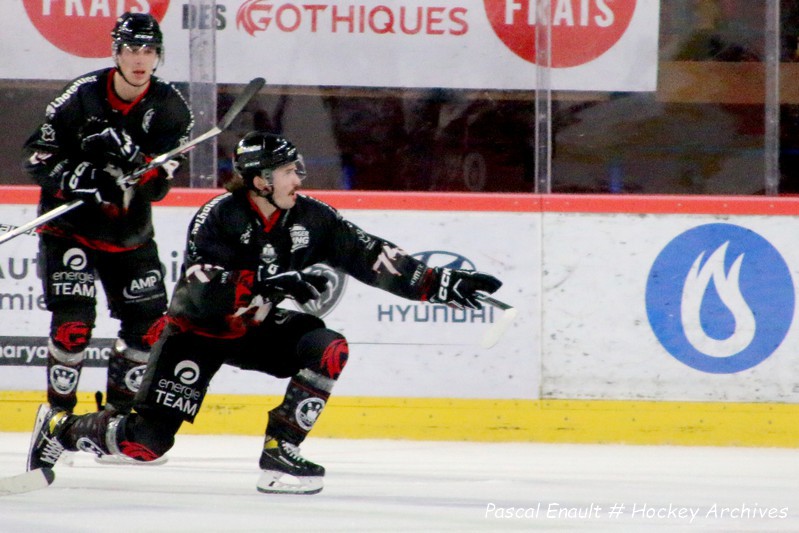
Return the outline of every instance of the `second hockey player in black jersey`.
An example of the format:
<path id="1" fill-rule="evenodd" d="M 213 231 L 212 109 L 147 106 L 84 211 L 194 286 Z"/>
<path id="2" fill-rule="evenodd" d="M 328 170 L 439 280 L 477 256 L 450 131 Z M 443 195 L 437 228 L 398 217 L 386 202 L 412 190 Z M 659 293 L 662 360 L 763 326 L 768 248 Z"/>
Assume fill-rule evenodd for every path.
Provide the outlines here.
<path id="1" fill-rule="evenodd" d="M 303 304 L 319 297 L 326 287 L 327 278 L 302 271 L 313 264 L 324 263 L 370 285 L 408 299 L 480 309 L 478 292 L 493 293 L 502 285 L 494 276 L 473 271 L 429 267 L 389 241 L 363 231 L 326 204 L 298 193 L 306 171 L 296 147 L 283 137 L 259 131 L 248 133 L 237 145 L 233 164 L 241 181 L 237 189 L 208 201 L 195 215 L 188 229 L 185 264 L 170 303 L 167 323 L 156 345 L 132 414 L 122 416 L 106 412 L 77 416 L 44 405 L 39 409 L 27 469 L 52 468 L 63 449 L 82 449 L 101 454 L 121 454 L 143 461 L 155 460 L 169 450 L 183 421 L 194 421 L 211 379 L 223 364 L 290 379 L 282 403 L 270 411 L 259 465 L 262 471 L 256 487 L 263 492 L 315 493 L 321 490 L 324 468 L 300 456 L 299 447 L 321 413 L 350 355 L 346 339 L 313 315 L 277 307 L 287 297 Z"/>

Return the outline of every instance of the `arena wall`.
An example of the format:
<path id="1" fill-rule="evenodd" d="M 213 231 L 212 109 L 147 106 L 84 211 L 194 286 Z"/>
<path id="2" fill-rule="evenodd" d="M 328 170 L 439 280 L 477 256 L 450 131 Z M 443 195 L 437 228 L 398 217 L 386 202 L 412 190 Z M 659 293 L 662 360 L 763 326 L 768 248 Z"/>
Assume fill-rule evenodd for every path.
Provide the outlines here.
<path id="1" fill-rule="evenodd" d="M 310 191 L 367 231 L 385 237 L 434 265 L 450 264 L 494 273 L 505 282 L 496 297 L 519 308 L 519 317 L 494 348 L 481 348 L 480 337 L 500 316 L 496 309 L 468 313 L 407 301 L 345 278 L 317 310 L 330 326 L 345 333 L 351 345 L 351 360 L 313 434 L 322 437 L 715 445 L 798 446 L 799 363 L 793 352 L 797 341 L 795 283 L 799 252 L 792 242 L 799 229 L 799 201 L 792 198 L 393 193 Z M 41 306 L 41 286 L 35 270 L 37 238 L 26 234 L 2 245 L 0 273 L 0 431 L 29 431 L 36 405 L 44 400 L 44 351 L 49 315 Z M 180 429 L 187 433 L 261 434 L 268 410 L 278 402 L 286 381 L 228 368 L 215 377 L 196 423 Z M 199 204 L 222 191 L 177 189 L 155 208 L 157 238 L 170 289 L 177 278 L 187 223 Z M 104 314 L 105 302 L 100 289 L 98 326 L 80 386 L 79 412 L 93 410 L 93 392 L 104 389 L 104 359 L 117 325 Z M 0 230 L 35 219 L 37 191 L 32 187 L 1 188 Z"/>

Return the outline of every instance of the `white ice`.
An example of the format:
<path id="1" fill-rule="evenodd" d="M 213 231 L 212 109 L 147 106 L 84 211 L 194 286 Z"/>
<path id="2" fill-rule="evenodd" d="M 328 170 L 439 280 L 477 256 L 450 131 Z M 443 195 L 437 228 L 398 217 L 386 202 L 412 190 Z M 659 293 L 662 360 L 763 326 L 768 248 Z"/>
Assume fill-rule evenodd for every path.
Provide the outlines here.
<path id="1" fill-rule="evenodd" d="M 54 485 L 41 491 L 0 498 L 0 533 L 52 531 L 57 533 L 124 532 L 350 532 L 657 531 L 703 531 L 726 532 L 799 531 L 799 451 L 791 449 L 682 447 L 513 443 L 485 443 L 310 439 L 302 447 L 303 455 L 327 467 L 324 491 L 312 496 L 260 494 L 255 490 L 261 441 L 259 437 L 179 435 L 165 466 L 99 465 L 89 454 L 77 454 L 72 467 L 58 462 Z M 23 470 L 29 435 L 22 433 L 0 433 L 0 476 L 15 475 Z"/>

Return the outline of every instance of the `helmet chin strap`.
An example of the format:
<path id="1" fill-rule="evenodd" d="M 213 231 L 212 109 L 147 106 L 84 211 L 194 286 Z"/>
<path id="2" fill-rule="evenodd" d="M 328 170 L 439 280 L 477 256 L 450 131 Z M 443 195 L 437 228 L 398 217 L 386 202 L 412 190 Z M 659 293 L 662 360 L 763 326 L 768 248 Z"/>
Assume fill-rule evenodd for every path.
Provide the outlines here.
<path id="1" fill-rule="evenodd" d="M 133 87 L 140 88 L 146 86 L 150 81 L 149 79 L 145 82 L 141 84 L 137 85 L 131 82 L 124 74 L 122 70 L 117 63 L 116 68 L 116 72 L 119 73 L 123 80 L 128 84 Z"/>
<path id="2" fill-rule="evenodd" d="M 273 195 L 274 189 L 272 185 L 267 183 L 267 186 L 263 189 L 257 189 L 256 187 L 252 187 L 257 195 L 265 199 L 272 205 L 278 209 L 282 209 L 274 202 Z"/>
<path id="3" fill-rule="evenodd" d="M 150 82 L 150 78 L 145 82 L 141 84 L 137 85 L 133 83 L 126 77 L 121 68 L 118 61 L 117 56 L 118 52 L 114 52 L 114 57 L 115 69 L 120 75 L 124 81 L 133 87 L 140 88 L 145 86 Z M 160 65 L 161 59 L 160 53 L 158 56 L 158 60 L 153 68 L 150 76 L 154 75 L 157 69 Z"/>

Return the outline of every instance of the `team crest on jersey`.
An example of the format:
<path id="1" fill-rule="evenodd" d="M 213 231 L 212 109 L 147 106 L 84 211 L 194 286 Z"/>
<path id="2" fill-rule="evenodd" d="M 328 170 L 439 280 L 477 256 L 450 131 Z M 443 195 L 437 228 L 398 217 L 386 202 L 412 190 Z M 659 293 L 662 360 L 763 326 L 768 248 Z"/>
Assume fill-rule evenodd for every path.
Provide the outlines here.
<path id="1" fill-rule="evenodd" d="M 56 135 L 54 129 L 50 123 L 44 123 L 40 129 L 41 132 L 40 137 L 42 141 L 49 142 L 54 142 Z"/>
<path id="2" fill-rule="evenodd" d="M 153 117 L 155 113 L 155 110 L 151 108 L 144 115 L 142 122 L 142 128 L 145 133 L 149 133 L 150 128 Z"/>
<path id="3" fill-rule="evenodd" d="M 310 233 L 305 227 L 299 224 L 295 224 L 289 230 L 292 242 L 291 252 L 293 253 L 297 250 L 308 247 L 310 239 Z"/>
<path id="4" fill-rule="evenodd" d="M 260 259 L 261 263 L 268 265 L 273 263 L 277 261 L 277 254 L 275 249 L 272 244 L 267 243 L 263 248 L 260 255 Z"/>
<path id="5" fill-rule="evenodd" d="M 54 390 L 61 395 L 72 393 L 76 389 L 78 381 L 79 374 L 77 369 L 68 367 L 61 365 L 54 365 L 50 370 L 50 382 Z"/>

